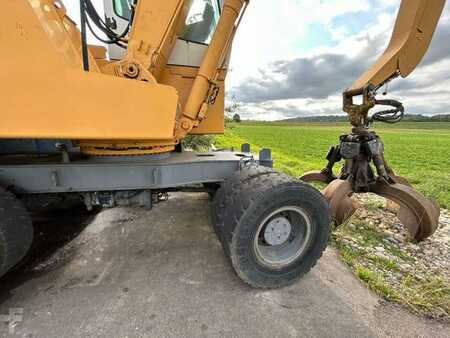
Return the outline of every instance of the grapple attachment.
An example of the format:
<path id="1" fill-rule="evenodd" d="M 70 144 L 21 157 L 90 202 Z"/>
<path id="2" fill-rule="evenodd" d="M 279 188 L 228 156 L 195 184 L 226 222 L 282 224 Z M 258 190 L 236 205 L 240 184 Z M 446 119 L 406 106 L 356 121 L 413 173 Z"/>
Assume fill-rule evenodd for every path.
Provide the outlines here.
<path id="1" fill-rule="evenodd" d="M 389 46 L 372 67 L 368 70 L 343 93 L 343 109 L 349 116 L 349 121 L 354 127 L 351 134 L 341 136 L 339 145 L 331 148 L 327 156 L 328 164 L 323 170 L 306 173 L 300 178 L 307 182 L 317 181 L 330 184 L 322 191 L 330 204 L 332 215 L 336 224 L 343 224 L 359 207 L 350 197 L 355 193 L 372 192 L 388 199 L 387 208 L 396 213 L 398 218 L 407 228 L 413 238 L 419 241 L 431 236 L 437 229 L 440 211 L 438 206 L 413 189 L 406 179 L 396 175 L 389 167 L 384 157 L 383 143 L 375 133 L 368 130 L 374 121 L 396 123 L 403 119 L 405 109 L 399 101 L 386 99 L 376 100 L 377 90 L 397 76 L 407 77 L 422 59 L 428 47 L 445 4 L 445 0 L 430 1 L 426 0 L 402 0 Z M 345 162 L 339 175 L 333 175 L 333 166 L 341 160 Z M 391 107 L 368 116 L 369 111 L 377 105 Z M 353 101 L 356 96 L 362 96 L 362 103 L 358 104 Z"/>
<path id="2" fill-rule="evenodd" d="M 315 181 L 329 184 L 322 192 L 329 202 L 333 220 L 337 226 L 349 219 L 360 206 L 351 198 L 354 193 L 362 193 L 371 192 L 388 199 L 388 208 L 396 214 L 401 223 L 405 225 L 412 237 L 418 241 L 424 240 L 436 231 L 438 224 L 440 212 L 439 206 L 425 197 L 420 193 L 413 189 L 405 178 L 395 175 L 388 165 L 383 154 L 383 143 L 376 134 L 365 129 L 354 128 L 351 134 L 342 136 L 339 145 L 331 148 L 327 156 L 328 164 L 326 168 L 321 171 L 312 171 L 304 174 L 301 179 L 307 182 Z M 332 169 L 335 163 L 342 159 L 346 160 L 340 174 L 336 177 L 333 173 Z M 372 169 L 371 163 L 376 169 L 376 174 Z"/>

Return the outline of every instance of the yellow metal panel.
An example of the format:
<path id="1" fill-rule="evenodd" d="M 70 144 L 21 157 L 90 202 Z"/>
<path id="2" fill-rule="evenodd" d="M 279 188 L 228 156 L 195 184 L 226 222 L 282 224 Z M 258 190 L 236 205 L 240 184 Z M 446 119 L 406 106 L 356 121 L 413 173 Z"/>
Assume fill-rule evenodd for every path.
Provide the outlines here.
<path id="1" fill-rule="evenodd" d="M 131 139 L 138 140 L 167 139 L 173 138 L 174 126 L 178 97 L 176 92 L 172 87 L 144 83 L 96 73 L 86 73 L 74 70 L 54 74 L 47 79 L 44 74 L 27 74 L 19 72 L 14 73 L 14 79 L 0 89 L 4 97 L 0 102 L 0 108 L 2 112 L 2 122 L 0 126 L 0 138 L 50 138 L 127 140 Z M 21 81 L 22 76 L 28 75 L 27 81 Z M 2 74 L 0 80 L 3 84 L 6 80 Z"/>
<path id="2" fill-rule="evenodd" d="M 97 60 L 97 59 L 104 60 L 107 58 L 107 51 L 105 47 L 101 46 L 93 45 L 89 45 L 89 50 L 93 57 Z"/>
<path id="3" fill-rule="evenodd" d="M 172 86 L 177 89 L 180 99 L 181 110 L 183 110 L 185 104 L 190 94 L 194 80 L 198 72 L 198 68 L 186 66 L 172 66 L 167 66 L 162 74 L 160 82 L 167 85 Z M 225 93 L 224 75 L 218 83 L 220 90 L 214 105 L 210 105 L 205 119 L 201 121 L 199 127 L 193 129 L 189 134 L 220 134 L 224 132 L 224 99 Z"/>
<path id="4" fill-rule="evenodd" d="M 208 106 L 208 110 L 205 118 L 202 120 L 197 128 L 193 128 L 190 134 L 224 134 L 224 113 L 225 83 L 222 81 L 217 83 L 220 88 L 219 93 L 214 104 Z"/>
<path id="5" fill-rule="evenodd" d="M 175 89 L 171 87 L 131 80 L 93 72 L 82 72 L 80 58 L 70 37 L 55 17 L 49 23 L 39 15 L 44 15 L 40 9 L 36 12 L 37 6 L 44 3 L 37 0 L 29 1 L 8 1 L 3 4 L 0 16 L 0 45 L 4 46 L 2 57 L 2 66 L 3 70 L 0 74 L 0 83 L 2 122 L 0 126 L 0 138 L 49 138 L 127 140 L 172 140 L 178 103 L 178 96 Z M 43 11 L 50 13 L 44 6 Z"/>

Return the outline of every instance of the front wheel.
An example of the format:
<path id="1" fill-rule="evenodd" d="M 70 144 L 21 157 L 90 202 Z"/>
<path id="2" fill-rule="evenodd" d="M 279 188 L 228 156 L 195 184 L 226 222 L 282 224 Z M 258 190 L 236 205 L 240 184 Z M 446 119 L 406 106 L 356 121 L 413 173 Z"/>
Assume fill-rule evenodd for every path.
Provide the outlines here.
<path id="1" fill-rule="evenodd" d="M 330 228 L 330 214 L 327 202 L 320 192 L 308 184 L 276 172 L 268 172 L 261 175 L 255 175 L 254 179 L 248 180 L 237 186 L 234 190 L 229 192 L 228 204 L 222 214 L 222 242 L 236 272 L 240 278 L 252 286 L 262 288 L 276 288 L 290 285 L 299 279 L 313 267 L 321 256 L 328 243 Z"/>

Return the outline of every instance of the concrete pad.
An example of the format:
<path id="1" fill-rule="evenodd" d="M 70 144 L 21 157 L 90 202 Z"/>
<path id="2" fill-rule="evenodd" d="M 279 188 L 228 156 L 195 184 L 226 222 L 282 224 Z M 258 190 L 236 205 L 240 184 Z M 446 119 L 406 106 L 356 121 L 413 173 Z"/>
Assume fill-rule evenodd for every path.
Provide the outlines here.
<path id="1" fill-rule="evenodd" d="M 168 201 L 158 205 L 151 211 L 128 208 L 119 208 L 103 211 L 88 223 L 73 224 L 71 216 L 58 218 L 57 225 L 72 229 L 77 237 L 54 252 L 42 254 L 20 270 L 13 272 L 0 281 L 0 315 L 6 315 L 11 308 L 23 308 L 23 319 L 10 327 L 5 323 L 0 325 L 0 337 L 254 337 L 409 337 L 413 336 L 434 337 L 448 337 L 450 328 L 443 324 L 419 318 L 398 307 L 386 304 L 364 287 L 339 260 L 335 252 L 329 248 L 316 267 L 301 281 L 290 287 L 273 291 L 263 291 L 250 288 L 236 277 L 210 225 L 208 196 L 204 194 L 175 193 Z M 7 333 L 9 328 L 14 330 L 14 334 Z"/>

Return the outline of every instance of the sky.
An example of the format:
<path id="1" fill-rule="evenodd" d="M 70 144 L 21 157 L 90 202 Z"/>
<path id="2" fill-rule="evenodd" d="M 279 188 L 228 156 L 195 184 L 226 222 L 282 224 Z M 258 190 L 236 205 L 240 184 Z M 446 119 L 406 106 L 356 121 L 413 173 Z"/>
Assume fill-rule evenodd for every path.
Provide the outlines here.
<path id="1" fill-rule="evenodd" d="M 252 0 L 235 38 L 229 74 L 227 78 L 227 100 L 239 103 L 241 117 L 245 119 L 274 120 L 304 116 L 330 115 L 345 114 L 341 111 L 342 101 L 342 92 L 371 65 L 387 46 L 401 0 Z M 406 79 L 396 79 L 389 86 L 388 97 L 403 101 L 408 114 L 450 114 L 450 2 L 448 0 L 428 53 L 417 69 Z M 78 0 L 63 0 L 71 17 L 78 22 L 79 18 Z M 99 11 L 103 11 L 102 6 L 103 0 L 93 0 Z"/>

